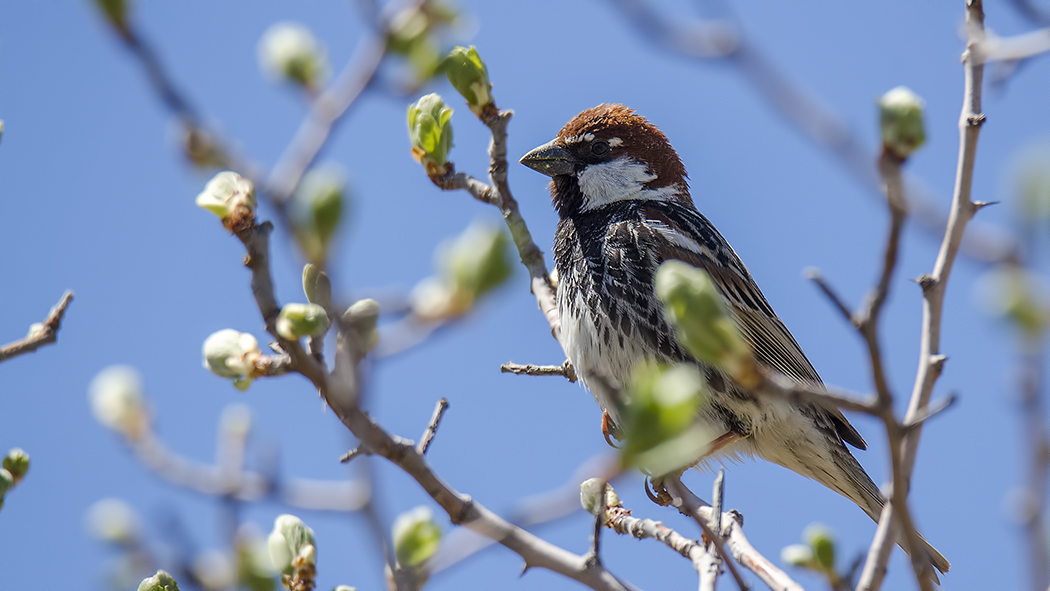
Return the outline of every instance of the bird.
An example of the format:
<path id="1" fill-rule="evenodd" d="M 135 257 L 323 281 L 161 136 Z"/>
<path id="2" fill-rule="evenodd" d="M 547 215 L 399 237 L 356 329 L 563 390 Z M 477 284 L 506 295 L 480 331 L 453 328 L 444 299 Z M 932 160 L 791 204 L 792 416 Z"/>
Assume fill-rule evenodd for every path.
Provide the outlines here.
<path id="1" fill-rule="evenodd" d="M 552 249 L 557 277 L 555 297 L 561 324 L 560 340 L 569 362 L 603 411 L 603 431 L 615 429 L 625 406 L 619 389 L 605 386 L 630 384 L 632 371 L 641 363 L 695 363 L 705 378 L 705 395 L 695 419 L 718 435 L 708 447 L 709 455 L 696 460 L 761 458 L 810 478 L 854 502 L 877 523 L 886 499 L 846 446 L 867 449 L 865 440 L 840 411 L 802 401 L 762 396 L 737 383 L 721 371 L 692 357 L 678 340 L 654 292 L 655 271 L 665 261 L 678 260 L 708 272 L 760 367 L 805 385 L 822 385 L 819 375 L 729 243 L 693 203 L 684 164 L 663 132 L 629 107 L 618 104 L 602 104 L 579 113 L 561 128 L 555 139 L 528 152 L 519 162 L 551 178 L 551 199 L 559 218 Z M 919 536 L 931 565 L 944 574 L 950 568 L 949 561 Z"/>

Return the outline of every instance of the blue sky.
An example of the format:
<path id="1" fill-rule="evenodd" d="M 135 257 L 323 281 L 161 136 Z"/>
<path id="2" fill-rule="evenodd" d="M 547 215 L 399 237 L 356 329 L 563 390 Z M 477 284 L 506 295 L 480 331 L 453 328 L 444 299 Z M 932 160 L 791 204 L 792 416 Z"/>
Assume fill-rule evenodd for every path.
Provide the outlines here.
<path id="1" fill-rule="evenodd" d="M 229 326 L 265 337 L 241 262 L 243 247 L 192 201 L 209 177 L 183 162 L 174 144 L 174 124 L 87 0 L 51 1 L 0 5 L 0 118 L 6 122 L 0 152 L 0 234 L 6 253 L 0 259 L 0 341 L 14 341 L 68 289 L 77 292 L 57 345 L 0 365 L 0 448 L 23 447 L 33 456 L 33 469 L 0 511 L 0 560 L 11 588 L 36 588 L 58 568 L 80 587 L 101 588 L 111 552 L 86 534 L 82 515 L 98 499 L 115 495 L 131 502 L 154 534 L 164 534 L 177 519 L 200 550 L 223 546 L 219 502 L 169 486 L 141 466 L 119 439 L 92 420 L 86 384 L 111 363 L 133 364 L 143 375 L 159 434 L 174 451 L 203 462 L 213 458 L 218 415 L 229 403 L 247 403 L 255 415 L 252 458 L 279 448 L 281 475 L 336 479 L 357 474 L 334 461 L 353 441 L 301 378 L 260 381 L 244 394 L 200 368 L 200 346 L 207 334 Z M 731 242 L 827 383 L 858 391 L 872 387 L 861 343 L 801 273 L 818 266 L 850 302 L 859 303 L 874 279 L 887 221 L 882 203 L 830 158 L 778 117 L 730 65 L 672 58 L 644 41 L 611 3 L 462 1 L 473 25 L 465 32 L 488 63 L 498 105 L 515 110 L 508 150 L 515 157 L 548 140 L 578 111 L 602 102 L 628 103 L 664 130 L 688 166 L 695 203 Z M 502 362 L 560 363 L 563 357 L 530 296 L 523 268 L 470 318 L 435 335 L 425 346 L 376 365 L 369 402 L 373 415 L 393 433 L 417 439 L 439 397 L 452 404 L 428 458 L 444 480 L 498 512 L 510 511 L 518 499 L 563 485 L 588 458 L 605 451 L 596 404 L 582 388 L 556 379 L 500 375 Z M 661 2 L 667 15 L 737 16 L 751 41 L 812 96 L 837 113 L 874 151 L 877 141 L 875 98 L 902 83 L 926 99 L 928 143 L 909 164 L 946 209 L 954 177 L 962 87 L 961 2 L 826 3 L 809 7 L 763 0 L 726 7 Z M 1010 332 L 980 311 L 972 289 L 986 269 L 963 260 L 949 285 L 943 345 L 949 360 L 935 396 L 957 391 L 962 401 L 925 428 L 911 499 L 923 534 L 954 563 L 947 588 L 1018 588 L 1025 582 L 1020 533 L 1003 508 L 1007 493 L 1025 474 Z M 257 161 L 272 166 L 306 113 L 300 97 L 260 75 L 255 43 L 270 24 L 287 19 L 304 23 L 323 41 L 337 70 L 364 34 L 352 2 L 198 1 L 138 3 L 135 19 L 205 117 Z M 355 194 L 338 248 L 333 279 L 340 293 L 366 293 L 377 288 L 406 290 L 431 272 L 434 247 L 478 217 L 498 220 L 497 213 L 462 194 L 441 194 L 409 157 L 404 118 L 407 100 L 372 91 L 357 104 L 322 156 L 348 169 Z M 843 565 L 868 546 L 875 525 L 851 503 L 813 482 L 766 463 L 745 463 L 727 468 L 727 504 L 743 512 L 750 541 L 773 560 L 813 521 L 835 529 Z M 973 197 L 1008 202 L 979 214 L 986 223 L 1011 223 L 1011 164 L 1022 147 L 1050 138 L 1050 61 L 1024 67 L 1001 89 L 987 91 Z M 900 271 L 882 329 L 890 378 L 904 408 L 914 374 L 921 308 L 920 291 L 905 279 L 931 270 L 939 240 L 912 225 L 906 232 Z M 340 584 L 381 589 L 380 556 L 358 517 L 303 511 L 301 515 L 318 533 L 321 590 Z M 605 565 L 642 588 L 682 588 L 696 583 L 689 563 L 659 544 L 605 535 Z M 542 570 L 519 576 L 520 558 L 498 547 L 432 580 L 432 589 L 572 589 L 578 585 Z M 510 181 L 538 243 L 547 251 L 556 222 L 543 176 L 513 164 Z M 444 82 L 432 86 L 456 107 L 456 168 L 482 176 L 487 167 L 485 132 Z M 375 461 L 383 520 L 429 500 L 412 480 Z M 279 230 L 274 263 L 280 301 L 300 301 L 300 260 Z M 692 523 L 645 500 L 639 476 L 630 476 L 617 487 L 629 508 L 695 536 Z M 857 457 L 879 483 L 888 467 L 880 425 L 867 417 L 850 417 L 872 445 Z M 589 519 L 579 514 L 537 531 L 575 553 L 588 549 Z M 987 25 L 1004 36 L 1032 28 L 997 2 L 988 6 Z M 244 508 L 241 517 L 267 529 L 284 507 L 269 501 Z M 908 567 L 897 552 L 886 588 L 909 588 Z M 712 476 L 692 472 L 686 482 L 706 494 Z"/>

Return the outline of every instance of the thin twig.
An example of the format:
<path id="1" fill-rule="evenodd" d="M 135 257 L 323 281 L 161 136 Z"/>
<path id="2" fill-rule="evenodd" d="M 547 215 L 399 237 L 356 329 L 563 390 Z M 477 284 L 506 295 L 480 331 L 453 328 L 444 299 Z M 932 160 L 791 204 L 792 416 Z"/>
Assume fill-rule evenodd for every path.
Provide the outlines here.
<path id="1" fill-rule="evenodd" d="M 208 496 L 222 496 L 246 502 L 257 501 L 272 497 L 283 503 L 296 508 L 329 511 L 350 512 L 359 510 L 367 500 L 367 492 L 360 483 L 349 481 L 329 481 L 302 479 L 293 479 L 285 482 L 277 481 L 261 473 L 241 469 L 231 472 L 230 468 L 238 463 L 236 458 L 229 458 L 221 464 L 205 464 L 185 458 L 173 452 L 158 438 L 150 433 L 140 438 L 129 440 L 132 450 L 144 466 L 171 484 Z"/>
<path id="2" fill-rule="evenodd" d="M 605 523 L 605 511 L 599 511 L 594 514 L 592 533 L 591 548 L 587 556 L 589 560 L 597 564 L 601 564 L 600 549 L 601 551 L 601 534 L 602 528 Z M 598 488 L 601 499 L 600 503 L 607 508 L 610 495 L 608 491 L 611 490 L 607 479 L 603 478 L 600 482 Z"/>
<path id="3" fill-rule="evenodd" d="M 506 516 L 507 521 L 519 527 L 528 528 L 562 519 L 580 511 L 580 482 L 599 475 L 607 475 L 615 471 L 618 460 L 614 456 L 603 455 L 592 458 L 579 467 L 567 480 L 565 484 L 554 490 L 521 499 L 513 509 Z M 435 557 L 426 563 L 427 574 L 438 573 L 462 562 L 495 543 L 492 539 L 479 536 L 469 530 L 456 529 L 442 540 L 442 545 Z"/>
<path id="4" fill-rule="evenodd" d="M 541 250 L 535 243 L 507 181 L 508 170 L 507 153 L 507 127 L 514 112 L 507 110 L 500 111 L 493 105 L 480 116 L 483 123 L 489 128 L 492 138 L 489 149 L 490 161 L 490 184 L 486 184 L 467 174 L 450 172 L 445 177 L 431 177 L 435 185 L 444 190 L 461 189 L 466 190 L 477 200 L 494 205 L 499 208 L 517 249 L 522 263 L 530 273 L 530 288 L 551 329 L 552 336 L 560 342 L 560 321 L 557 310 L 554 288 Z"/>
<path id="5" fill-rule="evenodd" d="M 252 270 L 252 290 L 258 308 L 271 332 L 291 358 L 292 368 L 303 375 L 314 385 L 337 417 L 371 454 L 383 457 L 397 466 L 416 481 L 446 512 L 452 522 L 496 540 L 522 557 L 527 568 L 536 567 L 546 568 L 598 590 L 621 591 L 630 588 L 598 564 L 588 563 L 585 557 L 571 553 L 505 521 L 468 496 L 453 489 L 433 472 L 423 456 L 411 442 L 390 434 L 375 422 L 359 405 L 361 383 L 356 364 L 361 360 L 354 358 L 341 327 L 337 336 L 335 369 L 330 376 L 325 368 L 305 352 L 298 341 L 288 341 L 275 334 L 274 322 L 280 309 L 276 301 L 269 263 L 268 237 L 273 225 L 268 223 L 258 224 L 234 220 L 230 224 L 247 249 L 246 265 Z"/>
<path id="6" fill-rule="evenodd" d="M 750 570 L 772 589 L 779 591 L 804 591 L 802 587 L 755 549 L 747 539 L 742 530 L 742 516 L 735 511 L 725 512 L 722 519 L 723 528 L 715 543 L 723 544 L 719 550 L 725 558 L 724 549 L 742 566 Z M 676 508 L 684 515 L 694 519 L 703 529 L 710 520 L 713 509 L 701 500 L 684 485 L 679 478 L 667 478 L 665 483 L 677 503 Z M 725 563 L 732 573 L 736 573 L 732 560 L 725 559 Z M 747 586 L 739 576 L 735 575 L 738 584 L 743 590 Z"/>
<path id="7" fill-rule="evenodd" d="M 1018 511 L 1025 536 L 1031 583 L 1030 589 L 1045 590 L 1050 583 L 1050 549 L 1045 535 L 1046 527 L 1046 515 L 1045 502 L 1048 476 L 1050 476 L 1050 433 L 1046 424 L 1044 403 L 1041 388 L 1043 377 L 1042 359 L 1043 347 L 1031 343 L 1026 351 L 1020 355 L 1020 371 L 1021 407 L 1025 441 L 1024 446 L 1028 452 L 1028 481 L 1021 490 Z"/>
<path id="8" fill-rule="evenodd" d="M 366 454 L 360 445 L 350 450 L 341 456 L 340 455 L 339 462 L 342 463 L 348 463 L 360 456 Z"/>
<path id="9" fill-rule="evenodd" d="M 311 110 L 294 135 L 266 182 L 265 191 L 279 208 L 283 206 L 291 196 L 328 141 L 336 127 L 373 79 L 386 53 L 386 31 L 363 40 L 332 86 L 321 94 L 313 103 Z"/>
<path id="10" fill-rule="evenodd" d="M 984 63 L 996 61 L 1018 61 L 1028 59 L 1050 51 L 1050 27 L 1010 37 L 1002 37 L 986 34 L 985 38 L 974 47 L 976 59 Z"/>
<path id="11" fill-rule="evenodd" d="M 621 505 L 606 508 L 604 513 L 598 515 L 599 519 L 605 519 L 605 526 L 622 535 L 629 535 L 638 539 L 652 539 L 667 546 L 692 562 L 702 580 L 713 580 L 717 577 L 718 564 L 714 563 L 714 572 L 711 572 L 710 553 L 701 543 L 686 537 L 659 521 L 638 518 L 631 516 L 631 511 L 626 509 Z"/>
<path id="12" fill-rule="evenodd" d="M 0 363 L 22 354 L 33 352 L 42 346 L 56 342 L 64 315 L 74 296 L 72 291 L 66 291 L 55 306 L 51 310 L 49 314 L 40 327 L 34 329 L 29 335 L 22 339 L 0 347 Z"/>
<path id="13" fill-rule="evenodd" d="M 501 373 L 510 373 L 518 375 L 541 376 L 561 376 L 566 378 L 570 382 L 576 382 L 578 378 L 573 367 L 570 362 L 567 360 L 560 365 L 554 366 L 547 366 L 527 364 L 519 364 L 512 362 L 508 362 L 500 366 Z"/>
<path id="14" fill-rule="evenodd" d="M 655 45 L 679 55 L 703 63 L 723 61 L 733 66 L 768 105 L 788 123 L 835 159 L 872 193 L 882 195 L 880 179 L 872 172 L 873 155 L 863 140 L 847 126 L 842 117 L 814 99 L 810 93 L 800 87 L 781 70 L 749 38 L 739 25 L 725 20 L 703 21 L 678 18 L 664 19 L 649 0 L 609 0 L 627 17 L 627 21 Z M 971 231 L 964 245 L 966 255 L 983 262 L 1000 262 L 1015 259 L 1017 246 L 1000 232 L 978 226 Z M 946 226 L 946 220 L 938 205 L 941 201 L 924 190 L 922 183 L 912 179 L 908 184 L 909 207 L 915 218 L 927 232 L 940 236 Z"/>
<path id="15" fill-rule="evenodd" d="M 957 400 L 957 396 L 953 393 L 950 394 L 939 400 L 930 404 L 925 411 L 920 413 L 912 419 L 905 421 L 902 425 L 903 430 L 907 431 L 912 429 L 918 425 L 924 423 L 931 418 L 950 408 Z"/>
<path id="16" fill-rule="evenodd" d="M 699 591 L 715 591 L 717 580 L 723 561 L 721 554 L 715 551 L 715 545 L 713 539 L 707 549 L 704 562 L 699 569 L 700 577 Z M 710 526 L 712 531 L 720 535 L 722 531 L 722 518 L 724 487 L 724 469 L 720 469 L 718 475 L 714 481 L 712 495 L 712 512 Z"/>
<path id="17" fill-rule="evenodd" d="M 674 503 L 680 512 L 693 518 L 700 527 L 707 539 L 712 543 L 739 587 L 743 591 L 749 588 L 733 562 L 727 558 L 727 554 L 722 532 L 716 532 L 708 525 L 712 520 L 712 515 L 706 515 L 698 511 L 682 511 L 685 504 L 684 495 L 688 495 L 699 501 L 681 480 L 680 476 L 673 476 L 664 478 L 664 483 L 674 499 Z"/>
<path id="18" fill-rule="evenodd" d="M 919 363 L 914 388 L 904 423 L 911 423 L 925 411 L 943 364 L 940 348 L 940 341 L 945 289 L 967 225 L 977 209 L 971 198 L 973 171 L 979 132 L 985 117 L 981 109 L 981 94 L 983 66 L 974 56 L 973 47 L 984 39 L 984 14 L 981 0 L 968 0 L 966 18 L 968 35 L 967 48 L 963 55 L 965 78 L 964 100 L 960 120 L 960 152 L 950 217 L 932 274 L 920 281 L 923 291 L 924 301 Z M 872 591 L 879 589 L 885 575 L 889 552 L 897 535 L 893 514 L 903 508 L 889 502 L 883 512 L 858 586 L 859 590 Z M 904 435 L 900 448 L 894 455 L 899 455 L 901 474 L 894 477 L 904 479 L 894 487 L 901 486 L 907 494 L 922 426 L 918 424 Z"/>
<path id="19" fill-rule="evenodd" d="M 449 407 L 449 401 L 445 398 L 441 398 L 436 404 L 434 412 L 427 427 L 422 436 L 417 448 L 417 452 L 421 455 L 425 455 L 437 431 L 439 424 L 445 413 Z"/>
<path id="20" fill-rule="evenodd" d="M 823 293 L 847 322 L 854 326 L 854 318 L 851 309 L 832 287 L 819 270 L 815 268 L 809 268 L 804 271 L 805 276 L 816 284 Z"/>

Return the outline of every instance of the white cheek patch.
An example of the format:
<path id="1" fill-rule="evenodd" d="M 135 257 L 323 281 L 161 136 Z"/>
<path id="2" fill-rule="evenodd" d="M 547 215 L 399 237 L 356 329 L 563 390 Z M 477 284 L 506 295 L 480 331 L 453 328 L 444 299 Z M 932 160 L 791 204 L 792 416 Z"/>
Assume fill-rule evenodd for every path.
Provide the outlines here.
<path id="1" fill-rule="evenodd" d="M 645 184 L 657 179 L 656 175 L 649 173 L 646 165 L 629 158 L 619 158 L 609 162 L 589 165 L 576 175 L 584 200 L 581 211 L 587 211 L 613 202 L 632 200 L 649 200 L 666 201 L 674 199 L 681 192 L 681 187 L 676 184 L 654 189 L 646 189 Z"/>

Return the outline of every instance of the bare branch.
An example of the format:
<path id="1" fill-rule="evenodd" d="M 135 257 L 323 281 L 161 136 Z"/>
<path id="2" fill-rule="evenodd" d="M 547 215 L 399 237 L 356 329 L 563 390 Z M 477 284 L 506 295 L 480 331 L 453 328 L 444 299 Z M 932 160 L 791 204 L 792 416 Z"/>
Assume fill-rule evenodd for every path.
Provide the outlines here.
<path id="1" fill-rule="evenodd" d="M 507 522 L 471 498 L 453 489 L 433 473 L 422 454 L 411 442 L 389 434 L 358 406 L 360 384 L 356 366 L 360 359 L 355 359 L 346 344 L 347 340 L 340 329 L 337 341 L 336 367 L 331 375 L 313 358 L 306 353 L 298 341 L 288 341 L 275 334 L 274 322 L 279 311 L 269 267 L 268 237 L 273 226 L 268 222 L 258 225 L 251 220 L 234 221 L 230 224 L 249 252 L 245 263 L 252 270 L 252 289 L 256 302 L 269 330 L 291 358 L 292 368 L 311 381 L 339 419 L 361 441 L 361 449 L 386 458 L 414 479 L 446 512 L 452 522 L 493 539 L 520 555 L 525 561 L 525 568 L 542 567 L 576 580 L 594 589 L 622 591 L 629 588 L 600 565 L 587 561 L 586 557 L 571 553 Z"/>
<path id="2" fill-rule="evenodd" d="M 425 455 L 437 431 L 440 422 L 449 406 L 449 401 L 445 398 L 441 398 L 437 403 L 431 419 L 427 427 L 422 436 L 417 448 L 417 452 L 421 455 Z"/>
<path id="3" fill-rule="evenodd" d="M 368 499 L 368 491 L 359 483 L 351 481 L 329 481 L 302 479 L 293 479 L 286 482 L 276 481 L 258 472 L 246 471 L 237 467 L 231 470 L 229 462 L 214 465 L 195 462 L 172 452 L 161 440 L 151 434 L 129 441 L 135 454 L 144 466 L 171 484 L 205 495 L 229 497 L 240 501 L 251 502 L 273 497 L 289 506 L 305 509 L 346 512 L 358 511 Z"/>
<path id="4" fill-rule="evenodd" d="M 340 73 L 335 82 L 314 101 L 310 112 L 302 123 L 270 175 L 266 184 L 266 192 L 277 206 L 282 206 L 290 197 L 327 142 L 335 128 L 373 79 L 386 52 L 386 28 L 382 32 L 362 41 L 353 56 Z M 416 8 L 426 0 L 416 2 Z"/>
<path id="5" fill-rule="evenodd" d="M 544 366 L 528 364 L 518 364 L 511 361 L 500 366 L 501 373 L 510 373 L 518 375 L 541 376 L 561 376 L 566 378 L 570 382 L 576 382 L 578 378 L 573 367 L 570 362 L 567 360 L 560 365 L 556 366 Z"/>
<path id="6" fill-rule="evenodd" d="M 656 45 L 682 56 L 704 63 L 722 60 L 734 66 L 762 99 L 788 123 L 834 158 L 873 194 L 881 194 L 880 179 L 872 172 L 873 155 L 863 141 L 844 122 L 840 116 L 815 100 L 784 73 L 752 42 L 737 24 L 725 21 L 712 22 L 681 19 L 663 19 L 649 0 L 610 0 L 644 36 Z M 1015 259 L 1017 246 L 1000 232 L 978 226 L 971 231 L 964 245 L 966 255 L 983 262 L 999 262 Z M 947 224 L 938 204 L 940 200 L 924 191 L 922 182 L 912 179 L 907 183 L 910 209 L 914 217 L 927 232 L 940 236 Z"/>
<path id="7" fill-rule="evenodd" d="M 920 358 L 914 387 L 904 424 L 915 423 L 915 419 L 925 413 L 943 362 L 940 350 L 940 337 L 945 289 L 967 225 L 977 209 L 971 198 L 973 170 L 980 128 L 985 118 L 981 108 L 981 92 L 984 67 L 974 55 L 974 46 L 984 39 L 984 16 L 982 0 L 968 0 L 966 18 L 968 36 L 967 47 L 963 54 L 965 78 L 964 98 L 960 123 L 960 150 L 953 201 L 948 224 L 932 274 L 922 283 L 924 302 Z M 900 476 L 895 474 L 895 503 L 887 503 L 879 523 L 858 588 L 866 591 L 880 588 L 885 572 L 885 565 L 896 536 L 896 525 L 893 514 L 904 509 L 899 503 L 898 489 L 907 495 L 922 425 L 918 423 L 904 435 L 899 451 Z M 913 552 L 913 564 L 919 558 Z"/>
<path id="8" fill-rule="evenodd" d="M 606 455 L 592 458 L 579 467 L 563 486 L 551 491 L 524 498 L 508 514 L 506 518 L 510 523 L 523 528 L 527 528 L 555 521 L 573 514 L 580 510 L 580 482 L 601 474 L 606 475 L 614 471 L 617 461 Z M 428 573 L 432 574 L 446 570 L 494 544 L 494 540 L 478 536 L 469 530 L 453 530 L 443 541 L 440 549 L 433 559 L 427 562 Z"/>
<path id="9" fill-rule="evenodd" d="M 998 61 L 1018 61 L 1028 59 L 1050 51 L 1050 27 L 1010 37 L 1000 37 L 988 34 L 974 46 L 975 59 L 983 63 Z"/>
<path id="10" fill-rule="evenodd" d="M 809 268 L 804 271 L 805 276 L 816 284 L 836 309 L 850 325 L 855 325 L 853 314 L 851 309 L 832 287 L 819 270 L 815 268 Z"/>
<path id="11" fill-rule="evenodd" d="M 444 177 L 431 178 L 436 186 L 445 190 L 464 189 L 480 201 L 494 205 L 499 208 L 516 246 L 523 265 L 528 269 L 530 276 L 530 288 L 551 329 L 552 336 L 560 342 L 560 321 L 557 310 L 554 288 L 542 252 L 534 241 L 507 182 L 508 169 L 507 156 L 507 127 L 514 112 L 507 110 L 499 111 L 494 105 L 481 115 L 482 122 L 490 129 L 492 140 L 489 148 L 490 160 L 490 185 L 486 185 L 468 175 L 450 172 Z"/>
<path id="12" fill-rule="evenodd" d="M 48 316 L 40 326 L 33 329 L 27 337 L 0 347 L 0 362 L 4 361 L 23 354 L 33 352 L 42 346 L 56 342 L 64 315 L 74 296 L 72 291 L 66 291 L 58 302 L 51 310 Z"/>
<path id="13" fill-rule="evenodd" d="M 957 397 L 953 392 L 947 396 L 937 401 L 932 403 L 922 412 L 909 421 L 905 421 L 902 425 L 902 429 L 906 431 L 910 430 L 951 407 L 957 401 Z"/>
<path id="14" fill-rule="evenodd" d="M 622 535 L 629 535 L 638 539 L 653 539 L 667 546 L 692 562 L 702 581 L 712 581 L 708 589 L 713 589 L 713 582 L 718 576 L 718 561 L 711 562 L 712 555 L 698 541 L 687 538 L 661 522 L 648 519 L 642 519 L 631 516 L 631 511 L 621 505 L 607 508 L 603 514 L 598 515 L 599 520 L 606 520 L 604 525 Z M 701 589 L 705 588 L 701 583 Z"/>
<path id="15" fill-rule="evenodd" d="M 339 462 L 342 463 L 348 463 L 362 455 L 367 455 L 360 445 L 350 450 L 341 456 L 340 455 Z"/>
<path id="16" fill-rule="evenodd" d="M 748 541 L 742 530 L 742 516 L 733 510 L 722 515 L 723 528 L 719 536 L 713 536 L 721 546 L 719 550 L 725 557 L 724 548 L 741 565 L 751 571 L 773 590 L 782 591 L 804 591 L 802 587 L 755 549 Z M 681 482 L 680 478 L 669 478 L 664 480 L 677 503 L 677 508 L 682 514 L 692 518 L 703 528 L 711 520 L 713 509 L 697 497 Z M 738 576 L 737 581 L 741 588 L 747 588 Z M 726 559 L 726 565 L 731 566 L 732 562 Z"/>

